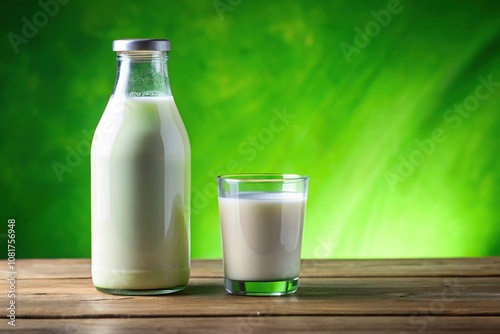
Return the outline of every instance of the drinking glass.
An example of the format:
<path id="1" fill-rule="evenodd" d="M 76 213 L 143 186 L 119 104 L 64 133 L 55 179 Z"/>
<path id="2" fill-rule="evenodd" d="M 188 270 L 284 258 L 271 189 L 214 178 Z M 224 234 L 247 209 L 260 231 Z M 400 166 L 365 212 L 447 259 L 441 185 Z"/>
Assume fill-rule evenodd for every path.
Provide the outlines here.
<path id="1" fill-rule="evenodd" d="M 309 177 L 293 174 L 260 173 L 262 174 L 241 174 L 223 175 L 218 177 L 218 195 L 223 252 L 224 274 L 224 285 L 227 292 L 238 295 L 275 296 L 294 293 L 297 289 L 299 276 L 301 247 Z"/>

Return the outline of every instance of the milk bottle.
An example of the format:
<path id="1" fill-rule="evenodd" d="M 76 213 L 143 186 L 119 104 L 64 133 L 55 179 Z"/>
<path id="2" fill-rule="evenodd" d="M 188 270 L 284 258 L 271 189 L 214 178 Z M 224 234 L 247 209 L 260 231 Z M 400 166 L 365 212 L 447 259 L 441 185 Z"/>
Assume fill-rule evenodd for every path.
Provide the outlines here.
<path id="1" fill-rule="evenodd" d="M 112 49 L 117 52 L 118 68 L 115 88 L 94 134 L 91 152 L 92 267 L 92 281 L 98 290 L 109 293 L 131 295 L 164 294 L 182 290 L 188 282 L 190 270 L 189 218 L 190 196 L 190 146 L 187 133 L 171 93 L 167 70 L 167 52 L 171 48 L 168 40 L 149 39 L 115 40 Z"/>

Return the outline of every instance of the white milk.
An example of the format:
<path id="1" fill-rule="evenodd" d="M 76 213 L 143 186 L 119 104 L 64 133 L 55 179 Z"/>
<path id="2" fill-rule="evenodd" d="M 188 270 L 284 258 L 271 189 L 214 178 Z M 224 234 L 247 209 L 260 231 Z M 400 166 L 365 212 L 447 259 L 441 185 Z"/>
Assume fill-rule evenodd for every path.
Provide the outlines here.
<path id="1" fill-rule="evenodd" d="M 92 276 L 95 287 L 108 289 L 164 289 L 185 286 L 189 278 L 189 247 L 190 151 L 187 134 L 172 96 L 164 97 L 111 98 L 94 135 L 91 154 L 92 228 Z"/>
<path id="2" fill-rule="evenodd" d="M 233 280 L 250 281 L 268 281 L 295 278 L 299 276 L 302 235 L 306 199 L 302 193 L 263 193 L 240 193 L 238 198 L 219 198 L 219 206 L 223 244 L 223 252 L 225 277 Z"/>

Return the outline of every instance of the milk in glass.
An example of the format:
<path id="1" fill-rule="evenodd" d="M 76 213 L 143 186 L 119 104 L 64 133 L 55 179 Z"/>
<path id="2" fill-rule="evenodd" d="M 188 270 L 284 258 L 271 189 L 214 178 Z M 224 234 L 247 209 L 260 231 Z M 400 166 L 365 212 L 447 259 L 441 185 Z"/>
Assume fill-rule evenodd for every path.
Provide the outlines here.
<path id="1" fill-rule="evenodd" d="M 225 277 L 236 281 L 270 281 L 294 278 L 299 277 L 301 247 L 306 198 L 302 193 L 272 192 L 250 192 L 248 193 L 239 193 L 238 197 L 231 198 L 219 197 L 219 210 L 223 243 L 223 253 Z"/>

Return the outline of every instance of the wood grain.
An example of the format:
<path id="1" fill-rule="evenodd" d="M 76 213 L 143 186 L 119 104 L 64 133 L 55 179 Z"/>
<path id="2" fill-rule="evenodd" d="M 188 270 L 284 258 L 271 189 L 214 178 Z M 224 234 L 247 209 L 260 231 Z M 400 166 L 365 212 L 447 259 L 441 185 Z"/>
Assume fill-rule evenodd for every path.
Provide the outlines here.
<path id="1" fill-rule="evenodd" d="M 234 333 L 244 333 L 248 334 L 257 333 L 272 334 L 281 332 L 292 333 L 371 333 L 398 334 L 423 333 L 427 334 L 466 333 L 498 333 L 500 326 L 500 317 L 452 317 L 444 316 L 432 318 L 427 318 L 423 316 L 409 317 L 386 316 L 376 317 L 329 316 L 295 317 L 278 317 L 256 316 L 252 317 L 190 317 L 168 318 L 82 319 L 20 319 L 15 328 L 7 326 L 4 322 L 0 323 L 0 330 L 4 333 L 62 333 L 66 334 L 77 333 L 120 333 L 129 334 L 166 333 L 203 333 L 207 334 Z"/>
<path id="2" fill-rule="evenodd" d="M 436 259 L 384 259 L 362 260 L 302 260 L 300 277 L 440 277 L 467 277 L 490 276 L 500 276 L 500 257 L 488 257 L 482 258 Z M 21 259 L 16 262 L 18 270 L 19 279 L 30 278 L 91 278 L 90 259 Z M 222 260 L 192 260 L 191 278 L 208 278 L 223 277 Z M 4 259 L 0 264 L 0 275 L 5 277 L 7 265 Z"/>
<path id="3" fill-rule="evenodd" d="M 300 278 L 298 293 L 286 297 L 274 298 L 232 296 L 225 292 L 221 279 L 194 278 L 184 291 L 172 295 L 143 297 L 115 296 L 101 293 L 95 290 L 90 279 L 45 279 L 23 280 L 18 282 L 18 317 L 79 317 L 86 318 L 95 317 L 164 316 L 219 316 L 223 315 L 244 316 L 254 314 L 298 316 L 303 315 L 409 315 L 423 309 L 441 315 L 500 315 L 500 278 L 484 277 L 473 278 L 464 277 L 460 278 L 356 278 Z"/>
<path id="4" fill-rule="evenodd" d="M 196 332 L 201 328 L 208 333 L 274 333 L 280 330 L 301 333 L 307 332 L 324 333 L 334 329 L 342 332 L 395 333 L 445 333 L 454 331 L 489 333 L 500 333 L 500 257 L 472 259 L 328 260 L 303 261 L 298 293 L 284 297 L 245 297 L 228 295 L 224 290 L 222 280 L 222 265 L 220 260 L 194 260 L 190 282 L 184 291 L 172 295 L 145 297 L 117 296 L 100 293 L 93 287 L 90 275 L 90 260 L 84 259 L 16 260 L 18 275 L 16 283 L 16 328 L 7 325 L 7 318 L 0 322 L 0 330 L 5 331 L 72 333 L 96 332 L 143 333 L 151 332 L 184 333 Z M 0 261 L 0 275 L 6 277 L 7 262 Z M 0 304 L 3 309 L 9 303 L 5 294 L 0 294 Z M 7 280 L 1 279 L 0 289 L 7 292 Z"/>

